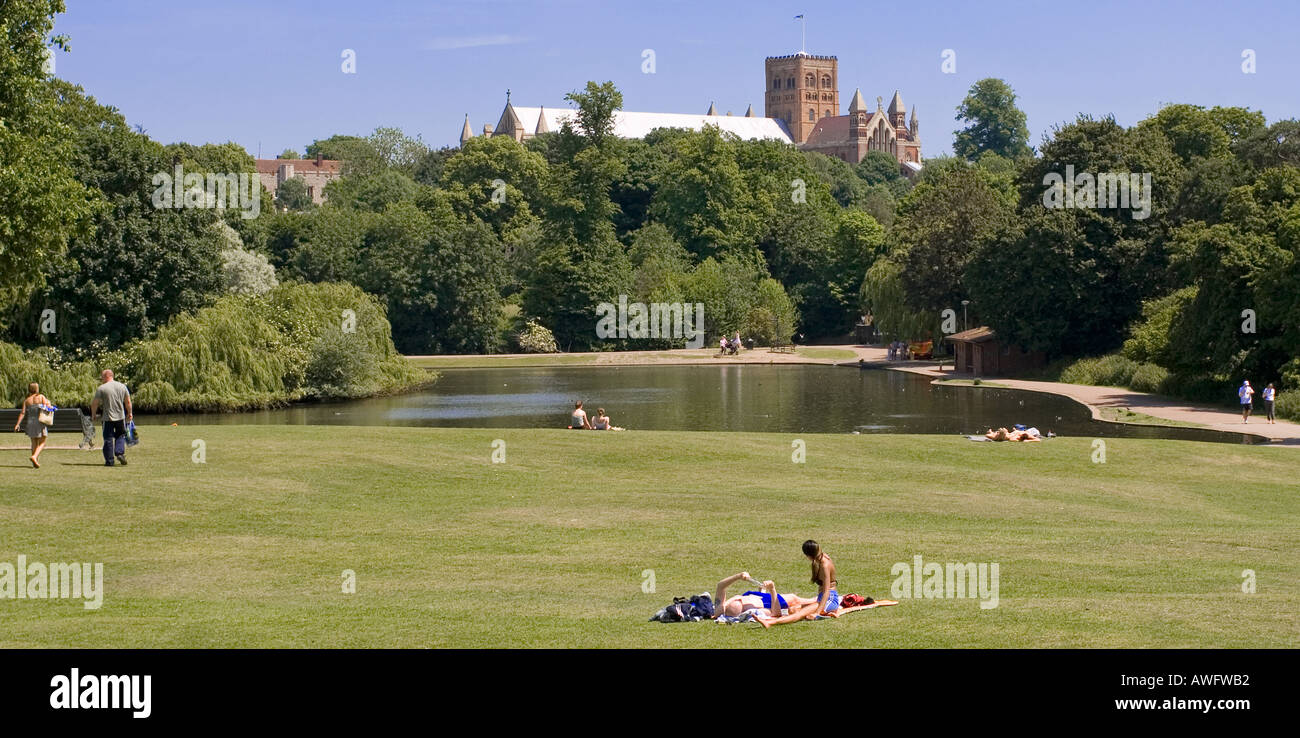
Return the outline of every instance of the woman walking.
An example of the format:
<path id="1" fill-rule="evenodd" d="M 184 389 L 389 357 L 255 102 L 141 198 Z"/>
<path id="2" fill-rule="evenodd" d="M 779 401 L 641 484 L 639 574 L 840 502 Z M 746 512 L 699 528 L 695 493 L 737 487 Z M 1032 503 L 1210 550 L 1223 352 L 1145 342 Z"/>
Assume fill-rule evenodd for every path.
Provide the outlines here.
<path id="1" fill-rule="evenodd" d="M 19 431 L 25 418 L 27 422 L 25 431 L 31 442 L 31 454 L 29 458 L 34 468 L 40 469 L 39 457 L 46 443 L 48 436 L 48 427 L 40 422 L 40 412 L 49 404 L 47 399 L 40 391 L 39 385 L 33 381 L 28 388 L 29 394 L 24 400 L 20 414 L 14 428 L 15 432 Z"/>
<path id="2" fill-rule="evenodd" d="M 1269 383 L 1263 392 L 1263 402 L 1269 424 L 1275 424 L 1275 411 L 1276 389 L 1273 383 Z"/>

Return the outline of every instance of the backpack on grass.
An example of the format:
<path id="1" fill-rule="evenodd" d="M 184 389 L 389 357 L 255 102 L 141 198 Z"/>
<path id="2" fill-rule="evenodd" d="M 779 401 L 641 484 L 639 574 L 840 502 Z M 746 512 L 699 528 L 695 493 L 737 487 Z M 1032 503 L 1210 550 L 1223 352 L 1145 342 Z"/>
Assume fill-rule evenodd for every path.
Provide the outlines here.
<path id="1" fill-rule="evenodd" d="M 673 602 L 660 610 L 650 618 L 650 622 L 692 622 L 711 618 L 714 611 L 714 605 L 707 592 L 687 598 L 683 597 L 674 597 Z"/>

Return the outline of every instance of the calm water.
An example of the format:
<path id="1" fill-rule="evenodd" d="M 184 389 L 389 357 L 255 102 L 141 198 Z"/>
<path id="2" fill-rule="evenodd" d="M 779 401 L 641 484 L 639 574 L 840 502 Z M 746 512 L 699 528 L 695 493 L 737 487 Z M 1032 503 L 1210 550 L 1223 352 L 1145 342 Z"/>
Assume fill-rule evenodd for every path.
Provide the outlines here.
<path id="1" fill-rule="evenodd" d="M 281 410 L 234 414 L 153 416 L 149 423 L 388 425 L 520 428 L 565 427 L 574 401 L 583 400 L 590 415 L 603 406 L 616 424 L 631 429 L 717 431 L 982 434 L 986 428 L 1022 423 L 1061 435 L 1162 438 L 1253 443 L 1254 437 L 1194 429 L 1124 426 L 1093 421 L 1085 407 L 1059 396 L 1002 389 L 932 386 L 927 378 L 900 372 L 814 365 L 748 366 L 682 366 L 446 369 L 434 387 L 416 394 L 337 403 L 303 405 Z"/>

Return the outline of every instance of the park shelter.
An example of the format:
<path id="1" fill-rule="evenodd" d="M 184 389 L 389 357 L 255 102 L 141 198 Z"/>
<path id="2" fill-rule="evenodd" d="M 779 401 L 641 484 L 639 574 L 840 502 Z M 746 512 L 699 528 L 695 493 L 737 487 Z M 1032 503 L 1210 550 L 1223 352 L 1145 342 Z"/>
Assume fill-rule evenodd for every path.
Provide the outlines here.
<path id="1" fill-rule="evenodd" d="M 985 325 L 947 336 L 946 338 L 954 348 L 956 372 L 976 377 L 1005 376 L 1042 367 L 1046 362 L 1045 355 L 1040 351 L 1029 352 L 1016 345 L 1000 342 L 992 329 Z"/>

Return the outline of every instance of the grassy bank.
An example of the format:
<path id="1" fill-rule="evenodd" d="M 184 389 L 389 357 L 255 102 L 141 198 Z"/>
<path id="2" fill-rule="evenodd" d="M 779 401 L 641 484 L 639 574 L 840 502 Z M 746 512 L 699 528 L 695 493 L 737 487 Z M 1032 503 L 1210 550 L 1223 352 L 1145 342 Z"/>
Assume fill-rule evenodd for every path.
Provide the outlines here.
<path id="1" fill-rule="evenodd" d="M 0 600 L 0 647 L 781 646 L 1294 647 L 1300 644 L 1300 563 L 1295 556 L 1300 513 L 1294 487 L 1300 456 L 1275 449 L 1181 442 L 1107 439 L 1107 464 L 1091 464 L 1091 438 L 1063 438 L 1040 444 L 982 444 L 935 436 L 807 436 L 807 463 L 792 464 L 789 435 L 667 432 L 603 434 L 540 430 L 223 426 L 148 427 L 127 468 L 104 469 L 96 452 L 50 451 L 40 472 L 26 469 L 20 450 L 0 455 L 0 560 L 104 562 L 106 595 L 97 612 L 67 600 Z M 761 632 L 746 626 L 662 625 L 644 621 L 670 597 L 709 590 L 719 577 L 745 569 L 807 594 L 812 588 L 797 546 L 807 537 L 820 539 L 839 564 L 841 590 L 888 598 L 894 562 L 998 562 L 1001 605 L 982 611 L 975 600 L 904 600 L 900 606 Z M 1242 570 L 1257 572 L 1258 593 L 1241 593 Z M 356 571 L 356 594 L 341 593 L 343 570 Z M 505 440 L 506 463 L 491 464 L 493 440 Z M 192 463 L 195 439 L 205 442 L 206 464 Z M 645 570 L 654 570 L 657 593 L 642 592 Z"/>
<path id="2" fill-rule="evenodd" d="M 668 351 L 621 351 L 568 354 L 564 353 L 520 355 L 466 355 L 426 356 L 408 357 L 408 362 L 421 369 L 540 367 L 560 366 L 652 364 L 716 359 L 733 361 L 771 353 L 766 346 L 743 352 L 740 357 L 718 356 L 716 346 L 702 349 L 687 349 Z M 800 347 L 793 354 L 806 359 L 821 361 L 848 361 L 856 358 L 856 353 L 846 349 L 819 347 Z"/>

